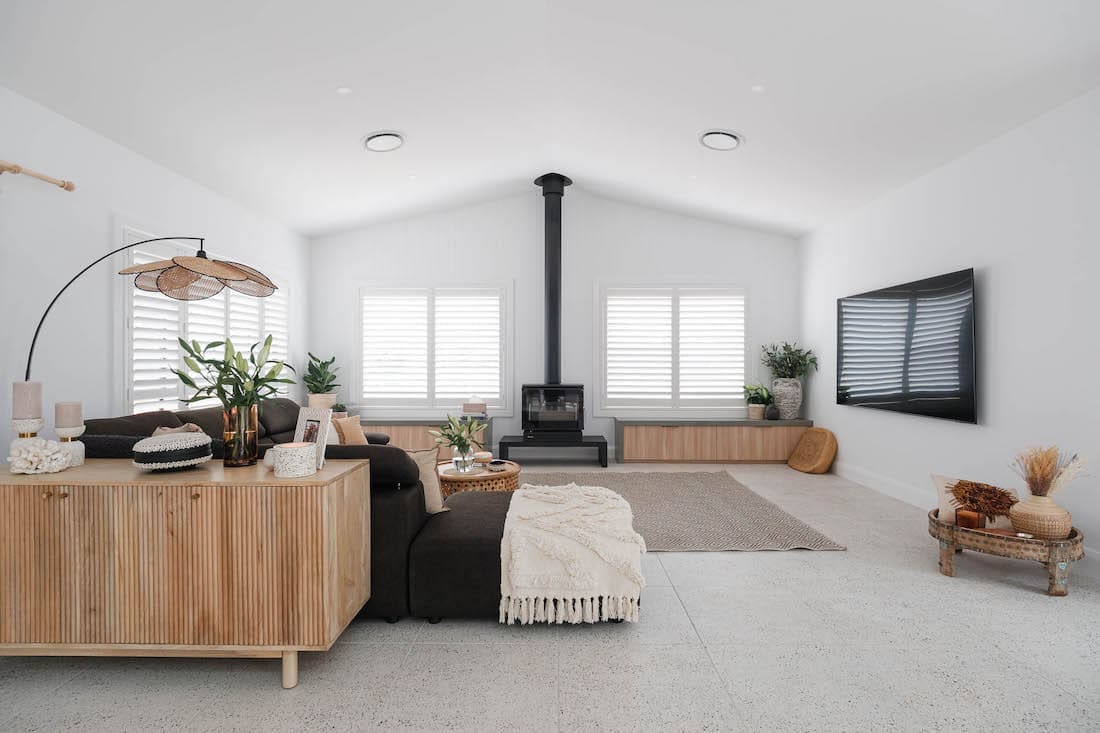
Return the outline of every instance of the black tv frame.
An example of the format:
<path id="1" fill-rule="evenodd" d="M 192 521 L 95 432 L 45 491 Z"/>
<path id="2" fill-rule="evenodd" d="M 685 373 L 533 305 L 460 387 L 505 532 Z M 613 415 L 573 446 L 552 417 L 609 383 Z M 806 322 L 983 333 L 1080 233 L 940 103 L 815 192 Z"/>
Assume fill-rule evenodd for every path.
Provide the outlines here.
<path id="1" fill-rule="evenodd" d="M 836 340 L 837 345 L 836 362 L 836 404 L 845 406 L 862 407 L 924 417 L 930 417 L 968 424 L 978 424 L 979 391 L 977 325 L 979 310 L 978 292 L 974 267 L 956 271 L 842 297 L 837 299 Z M 914 400 L 903 400 L 903 395 L 875 400 L 850 401 L 842 397 L 840 384 L 844 354 L 842 335 L 842 311 L 843 301 L 888 293 L 892 291 L 917 289 L 921 284 L 956 278 L 969 278 L 971 287 L 973 316 L 970 322 L 970 374 L 972 378 L 968 414 L 961 416 L 944 411 L 911 409 Z"/>

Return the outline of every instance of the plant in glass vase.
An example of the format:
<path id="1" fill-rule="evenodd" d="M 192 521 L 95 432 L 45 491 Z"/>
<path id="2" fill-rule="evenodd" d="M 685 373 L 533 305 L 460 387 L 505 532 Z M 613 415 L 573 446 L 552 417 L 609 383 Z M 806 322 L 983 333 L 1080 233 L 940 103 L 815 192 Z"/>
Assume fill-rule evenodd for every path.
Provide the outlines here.
<path id="1" fill-rule="evenodd" d="M 770 344 L 763 347 L 763 364 L 771 371 L 773 378 L 772 390 L 782 419 L 797 419 L 802 402 L 802 387 L 800 379 L 812 370 L 817 370 L 818 366 L 817 358 L 811 350 L 802 348 L 795 344 L 784 342 L 780 344 Z"/>
<path id="2" fill-rule="evenodd" d="M 172 369 L 173 373 L 187 386 L 197 391 L 184 402 L 192 403 L 213 397 L 221 402 L 223 409 L 224 464 L 228 467 L 254 465 L 258 457 L 257 431 L 258 427 L 258 406 L 261 400 L 274 396 L 280 384 L 294 384 L 294 380 L 281 376 L 285 369 L 294 369 L 281 361 L 269 359 L 273 336 L 269 335 L 264 341 L 252 345 L 247 356 L 234 348 L 230 340 L 212 342 L 204 346 L 195 341 L 188 342 L 181 338 L 179 343 L 184 353 L 184 362 L 190 371 Z M 224 347 L 220 355 L 215 351 L 220 347 Z"/>
<path id="3" fill-rule="evenodd" d="M 486 428 L 487 423 L 474 419 L 466 419 L 460 420 L 451 415 L 447 415 L 447 422 L 440 426 L 438 430 L 430 430 L 429 433 L 434 436 L 436 444 L 450 446 L 453 450 L 453 461 L 456 470 L 463 473 L 468 472 L 473 466 L 474 447 L 483 448 L 482 443 L 477 439 L 477 435 Z"/>

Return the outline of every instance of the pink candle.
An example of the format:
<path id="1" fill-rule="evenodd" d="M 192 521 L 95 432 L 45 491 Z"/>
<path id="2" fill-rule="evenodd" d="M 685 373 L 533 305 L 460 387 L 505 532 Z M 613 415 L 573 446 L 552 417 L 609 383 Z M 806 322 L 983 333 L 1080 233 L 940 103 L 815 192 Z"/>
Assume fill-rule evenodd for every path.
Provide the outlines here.
<path id="1" fill-rule="evenodd" d="M 42 419 L 42 386 L 40 382 L 28 381 L 13 382 L 12 419 Z"/>
<path id="2" fill-rule="evenodd" d="M 83 425 L 82 406 L 81 402 L 59 402 L 55 404 L 55 428 L 75 428 Z"/>

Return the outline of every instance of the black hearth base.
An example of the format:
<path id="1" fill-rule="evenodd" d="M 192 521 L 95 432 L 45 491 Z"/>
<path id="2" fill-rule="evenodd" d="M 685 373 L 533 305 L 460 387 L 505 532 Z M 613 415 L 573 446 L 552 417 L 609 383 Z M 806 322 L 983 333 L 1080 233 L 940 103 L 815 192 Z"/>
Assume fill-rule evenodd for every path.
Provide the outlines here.
<path id="1" fill-rule="evenodd" d="M 552 437 L 534 437 L 528 438 L 518 435 L 502 437 L 499 442 L 499 457 L 504 460 L 508 460 L 510 449 L 514 447 L 523 448 L 597 448 L 599 464 L 603 467 L 608 467 L 608 450 L 606 437 L 600 436 L 583 436 L 580 442 L 564 443 Z"/>

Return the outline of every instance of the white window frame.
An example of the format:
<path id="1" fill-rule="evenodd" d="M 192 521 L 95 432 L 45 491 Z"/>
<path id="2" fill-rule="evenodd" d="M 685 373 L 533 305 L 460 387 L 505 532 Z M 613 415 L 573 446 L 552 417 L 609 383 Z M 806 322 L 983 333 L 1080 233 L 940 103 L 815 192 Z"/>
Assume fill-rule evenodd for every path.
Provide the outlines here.
<path id="1" fill-rule="evenodd" d="M 743 394 L 729 401 L 703 406 L 678 405 L 676 395 L 679 377 L 679 298 L 681 293 L 691 294 L 708 293 L 736 294 L 744 297 L 745 367 L 745 382 L 749 385 L 758 381 L 756 366 L 749 357 L 755 352 L 751 331 L 751 293 L 749 288 L 732 283 L 675 283 L 597 282 L 594 286 L 594 302 L 593 311 L 595 318 L 593 353 L 594 372 L 593 377 L 597 398 L 593 410 L 594 417 L 667 418 L 714 418 L 718 416 L 737 418 L 747 416 L 747 406 Z M 610 404 L 607 395 L 607 299 L 609 291 L 634 290 L 640 294 L 673 294 L 672 329 L 672 377 L 673 397 L 670 403 L 645 405 Z"/>
<path id="2" fill-rule="evenodd" d="M 133 277 L 115 277 L 116 314 L 121 314 L 122 328 L 116 328 L 115 332 L 121 334 L 117 342 L 120 359 L 114 393 L 118 402 L 115 410 L 117 414 L 130 414 L 133 410 L 134 395 L 133 390 Z M 287 341 L 287 352 L 288 360 L 293 353 L 292 302 L 292 293 L 285 279 L 277 272 L 270 272 L 269 276 L 286 296 L 288 304 Z M 165 235 L 154 234 L 135 226 L 124 224 L 119 227 L 119 246 L 132 238 L 139 240 L 151 239 Z M 175 251 L 182 255 L 193 255 L 197 248 L 167 240 L 149 245 Z M 116 271 L 132 265 L 134 247 L 117 254 L 113 260 Z M 188 409 L 183 401 L 187 391 L 180 381 L 177 388 L 179 406 L 175 409 Z M 263 303 L 261 298 L 260 319 L 264 323 Z M 180 301 L 184 308 L 184 323 L 186 323 L 186 302 Z"/>
<path id="3" fill-rule="evenodd" d="M 447 414 L 459 414 L 461 401 L 436 401 L 434 395 L 434 364 L 429 370 L 429 398 L 422 402 L 398 403 L 394 402 L 364 403 L 362 378 L 363 368 L 363 339 L 362 302 L 365 295 L 384 293 L 424 293 L 434 298 L 436 293 L 459 292 L 470 290 L 497 290 L 502 296 L 501 328 L 501 399 L 498 405 L 489 404 L 487 410 L 489 417 L 512 417 L 514 402 L 514 280 L 501 283 L 463 283 L 459 285 L 452 282 L 426 286 L 422 284 L 403 286 L 390 283 L 363 284 L 355 294 L 356 333 L 353 383 L 355 406 L 363 417 L 371 419 L 440 419 Z M 434 360 L 434 310 L 429 309 L 428 335 L 429 339 L 429 359 Z M 470 323 L 470 329 L 477 329 L 477 323 Z"/>

